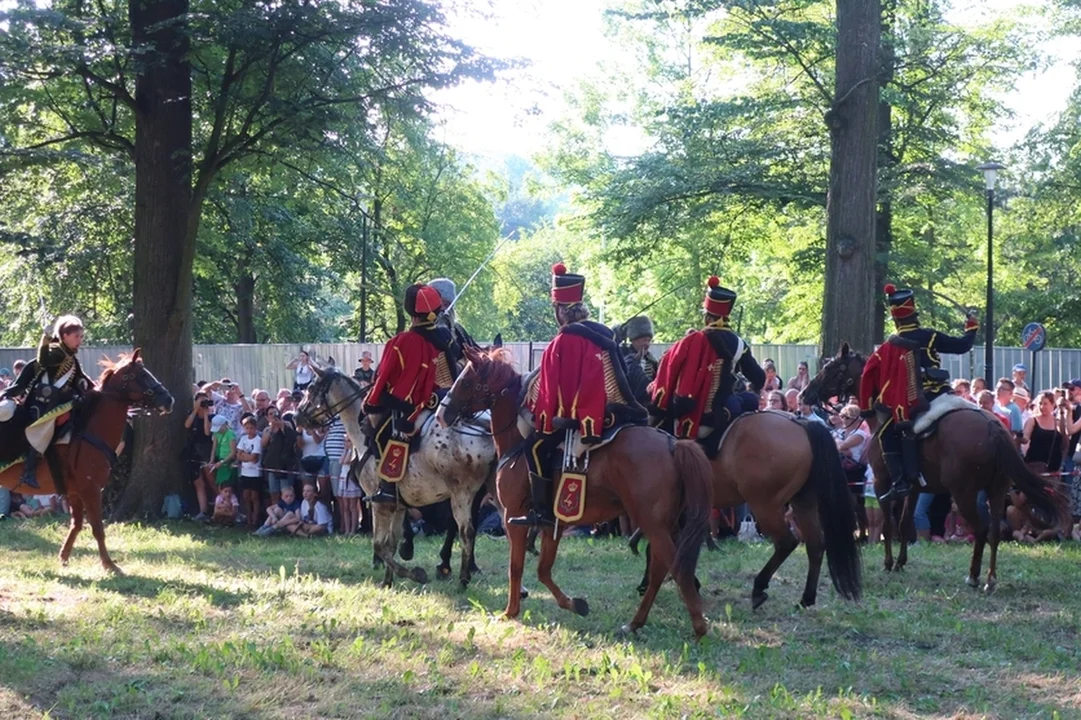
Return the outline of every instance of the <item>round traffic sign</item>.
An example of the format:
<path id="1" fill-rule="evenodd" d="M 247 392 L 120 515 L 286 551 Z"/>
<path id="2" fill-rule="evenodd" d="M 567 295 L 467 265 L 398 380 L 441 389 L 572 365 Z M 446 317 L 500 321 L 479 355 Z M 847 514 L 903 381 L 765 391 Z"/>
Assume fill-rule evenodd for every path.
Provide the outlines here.
<path id="1" fill-rule="evenodd" d="M 1033 322 L 1026 325 L 1023 329 L 1021 339 L 1023 346 L 1030 351 L 1035 352 L 1042 350 L 1046 345 L 1046 329 L 1042 324 Z"/>

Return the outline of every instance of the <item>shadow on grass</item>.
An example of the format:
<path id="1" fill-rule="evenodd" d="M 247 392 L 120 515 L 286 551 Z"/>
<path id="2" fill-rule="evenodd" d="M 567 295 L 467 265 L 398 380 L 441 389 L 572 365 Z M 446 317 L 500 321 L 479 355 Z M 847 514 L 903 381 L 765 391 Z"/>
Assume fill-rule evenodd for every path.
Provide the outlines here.
<path id="1" fill-rule="evenodd" d="M 134 575 L 110 576 L 99 579 L 94 579 L 72 574 L 62 574 L 45 570 L 40 576 L 44 579 L 54 581 L 72 588 L 82 588 L 95 587 L 111 591 L 124 596 L 133 596 L 151 599 L 159 597 L 164 590 L 170 590 L 179 594 L 204 598 L 211 604 L 222 609 L 235 608 L 252 599 L 253 595 L 248 592 L 233 592 L 210 585 L 182 580 L 162 580 L 157 578 Z"/>

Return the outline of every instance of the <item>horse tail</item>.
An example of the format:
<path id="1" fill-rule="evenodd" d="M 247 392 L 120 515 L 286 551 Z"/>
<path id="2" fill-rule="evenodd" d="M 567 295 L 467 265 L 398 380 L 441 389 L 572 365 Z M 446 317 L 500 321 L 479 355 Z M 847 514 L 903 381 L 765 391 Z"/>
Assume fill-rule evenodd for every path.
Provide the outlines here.
<path id="1" fill-rule="evenodd" d="M 1066 496 L 1063 483 L 1034 473 L 1025 463 L 1009 435 L 999 423 L 997 428 L 989 423 L 989 431 L 995 444 L 996 465 L 1003 473 L 1026 497 L 1030 506 L 1044 513 L 1056 526 L 1067 527 L 1071 520 L 1069 502 Z"/>
<path id="2" fill-rule="evenodd" d="M 686 573 L 693 577 L 703 543 L 709 532 L 708 518 L 712 508 L 712 469 L 709 461 L 701 447 L 694 440 L 681 440 L 674 443 L 673 456 L 682 487 L 682 506 L 683 526 L 678 538 L 675 559 L 671 570 L 673 577 L 680 577 Z"/>
<path id="3" fill-rule="evenodd" d="M 809 481 L 817 501 L 819 517 L 825 543 L 825 550 L 830 576 L 835 589 L 844 598 L 856 601 L 860 599 L 862 591 L 862 569 L 859 547 L 854 536 L 856 528 L 856 519 L 851 496 L 834 438 L 827 427 L 821 423 L 811 422 L 806 424 L 806 430 L 812 451 L 812 462 Z"/>

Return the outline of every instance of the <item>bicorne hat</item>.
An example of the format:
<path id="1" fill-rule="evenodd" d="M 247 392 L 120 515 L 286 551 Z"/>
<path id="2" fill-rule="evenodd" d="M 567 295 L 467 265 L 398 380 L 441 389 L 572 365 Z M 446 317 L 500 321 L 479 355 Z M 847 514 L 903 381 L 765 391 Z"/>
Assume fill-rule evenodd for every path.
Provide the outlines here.
<path id="1" fill-rule="evenodd" d="M 718 317 L 726 318 L 731 314 L 737 295 L 734 291 L 720 286 L 720 281 L 716 275 L 709 278 L 703 306 L 706 313 Z"/>
<path id="2" fill-rule="evenodd" d="M 577 274 L 568 273 L 566 266 L 562 263 L 558 263 L 552 266 L 552 276 L 551 299 L 554 304 L 561 305 L 572 305 L 583 302 L 585 277 Z"/>

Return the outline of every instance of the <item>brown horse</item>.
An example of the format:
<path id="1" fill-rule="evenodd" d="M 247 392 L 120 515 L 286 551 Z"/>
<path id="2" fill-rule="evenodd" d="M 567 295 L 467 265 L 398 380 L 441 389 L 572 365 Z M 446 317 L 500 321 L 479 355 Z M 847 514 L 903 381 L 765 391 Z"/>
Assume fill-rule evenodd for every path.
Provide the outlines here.
<path id="1" fill-rule="evenodd" d="M 626 512 L 651 541 L 651 569 L 649 586 L 633 619 L 621 629 L 631 633 L 644 625 L 659 588 L 671 571 L 691 617 L 695 635 L 700 638 L 708 631 L 694 577 L 701 545 L 708 530 L 708 514 L 711 504 L 708 459 L 694 442 L 677 442 L 669 435 L 648 427 L 633 426 L 623 429 L 609 444 L 592 452 L 587 473 L 585 513 L 578 523 L 585 525 L 608 521 Z M 507 518 L 526 514 L 530 500 L 530 487 L 526 460 L 522 451 L 525 441 L 518 427 L 522 380 L 502 350 L 484 353 L 466 349 L 469 363 L 459 376 L 440 409 L 439 421 L 450 425 L 460 416 L 490 409 L 495 442 L 500 459 L 496 480 L 498 497 Z M 569 599 L 553 581 L 551 573 L 564 526 L 557 532 L 541 530 L 542 545 L 538 565 L 538 579 L 551 591 L 560 607 L 586 616 L 590 609 L 583 598 Z M 510 547 L 510 587 L 505 616 L 518 617 L 528 527 L 506 526 Z"/>
<path id="2" fill-rule="evenodd" d="M 990 542 L 990 562 L 984 590 L 992 593 L 997 583 L 997 552 L 1006 495 L 1012 483 L 1024 492 L 1031 504 L 1054 522 L 1066 522 L 1068 517 L 1067 502 L 1059 484 L 1036 475 L 1026 466 L 1009 433 L 995 416 L 974 406 L 944 414 L 932 435 L 921 442 L 920 466 L 927 485 L 914 487 L 912 492 L 951 493 L 958 510 L 976 534 L 967 585 L 978 588 L 985 543 Z M 850 350 L 846 342 L 836 357 L 830 358 L 804 391 L 801 400 L 814 406 L 835 397 L 844 398 L 853 394 L 859 385 L 865 363 L 864 356 Z M 892 502 L 883 502 L 886 571 L 901 570 L 907 562 L 907 543 L 902 542 L 897 563 L 893 562 L 892 539 L 896 529 L 892 514 Z M 872 440 L 866 455 L 874 471 L 876 492 L 880 495 L 889 488 L 889 476 L 883 461 L 880 444 Z M 990 513 L 990 528 L 978 511 L 977 498 L 980 491 L 986 492 Z M 909 495 L 903 504 L 901 525 L 905 528 L 911 520 L 915 504 Z M 878 418 L 869 420 L 872 431 L 878 428 Z"/>
<path id="3" fill-rule="evenodd" d="M 799 421 L 786 413 L 767 411 L 740 416 L 731 426 L 712 465 L 714 506 L 733 507 L 746 502 L 753 514 L 760 532 L 772 540 L 774 551 L 753 582 L 752 607 L 757 609 L 768 597 L 767 591 L 772 576 L 799 544 L 785 518 L 785 507 L 791 505 L 794 520 L 807 546 L 808 570 L 800 605 L 807 608 L 815 604 L 822 561 L 825 554 L 834 589 L 848 600 L 860 600 L 862 588 L 861 565 L 859 547 L 854 537 L 856 526 L 851 498 L 835 442 L 828 428 L 821 423 Z"/>
<path id="4" fill-rule="evenodd" d="M 60 561 L 66 565 L 86 515 L 97 543 L 102 564 L 107 571 L 122 574 L 106 550 L 102 513 L 102 491 L 109 479 L 115 458 L 114 450 L 121 442 L 129 408 L 157 409 L 164 413 L 171 412 L 174 399 L 161 383 L 143 366 L 138 349 L 129 357 L 123 357 L 114 364 L 108 364 L 100 378 L 96 389 L 88 391 L 72 421 L 75 425 L 70 443 L 55 446 L 60 466 L 64 472 L 66 495 L 71 511 L 70 528 L 59 554 Z M 56 492 L 56 484 L 46 462 L 40 462 L 37 469 L 37 481 L 40 487 L 31 491 L 36 494 L 51 494 Z M 23 463 L 17 463 L 0 474 L 0 486 L 18 491 Z"/>

